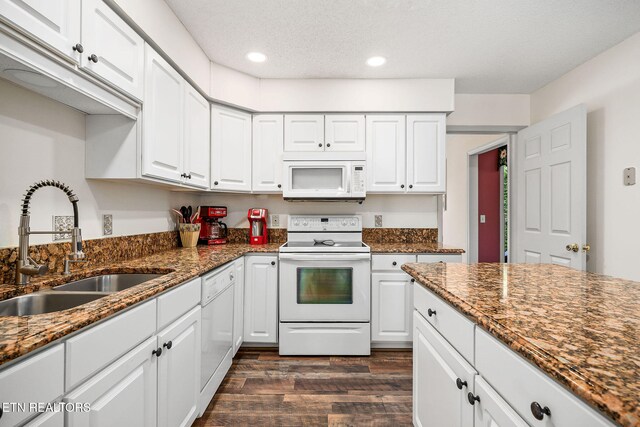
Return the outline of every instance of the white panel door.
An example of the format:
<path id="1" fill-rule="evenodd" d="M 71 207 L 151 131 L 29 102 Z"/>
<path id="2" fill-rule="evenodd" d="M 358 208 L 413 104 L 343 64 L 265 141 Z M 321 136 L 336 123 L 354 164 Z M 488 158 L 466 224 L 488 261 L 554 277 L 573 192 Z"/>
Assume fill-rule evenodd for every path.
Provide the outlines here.
<path id="1" fill-rule="evenodd" d="M 142 174 L 177 182 L 181 182 L 183 171 L 183 146 L 184 104 L 183 100 L 184 90 L 184 80 L 163 58 L 148 45 L 145 45 L 145 86 L 143 107 L 142 164 Z"/>
<path id="2" fill-rule="evenodd" d="M 304 115 L 284 115 L 284 151 L 310 152 L 317 151 L 324 151 L 324 115 Z"/>
<path id="3" fill-rule="evenodd" d="M 558 264 L 581 270 L 586 268 L 586 253 L 581 250 L 586 241 L 586 106 L 580 105 L 571 109 L 548 118 L 519 132 L 516 148 L 516 207 L 515 218 L 516 262 Z M 576 252 L 570 249 L 570 245 L 576 245 Z"/>
<path id="4" fill-rule="evenodd" d="M 209 188 L 210 184 L 210 106 L 207 100 L 203 97 L 189 84 L 185 82 L 185 108 L 184 143 L 184 182 L 189 185 L 200 188 Z"/>
<path id="5" fill-rule="evenodd" d="M 366 117 L 367 177 L 367 192 L 376 193 L 406 193 L 406 160 L 405 151 L 406 147 L 405 134 L 405 115 L 372 115 Z"/>
<path id="6" fill-rule="evenodd" d="M 0 19 L 10 22 L 35 38 L 78 63 L 80 55 L 73 47 L 81 42 L 81 0 L 0 0 Z"/>
<path id="7" fill-rule="evenodd" d="M 244 341 L 244 292 L 245 282 L 244 278 L 245 274 L 245 268 L 244 257 L 235 262 L 234 306 L 233 325 L 233 338 L 234 340 L 233 347 L 234 356 Z"/>
<path id="8" fill-rule="evenodd" d="M 365 151 L 365 115 L 325 115 L 325 151 L 337 151 L 360 152 Z"/>
<path id="9" fill-rule="evenodd" d="M 253 115 L 252 162 L 252 188 L 254 192 L 265 193 L 282 193 L 282 183 L 284 134 L 283 115 Z"/>
<path id="10" fill-rule="evenodd" d="M 116 87 L 142 101 L 143 93 L 144 57 L 144 40 L 130 27 L 102 0 L 84 0 L 82 4 L 82 43 L 85 51 L 81 54 L 81 66 L 86 70 L 102 78 Z"/>
<path id="11" fill-rule="evenodd" d="M 211 125 L 211 189 L 216 190 L 221 190 L 243 192 L 251 192 L 251 114 L 216 106 L 212 106 L 211 111 L 212 116 Z"/>
<path id="12" fill-rule="evenodd" d="M 201 308 L 197 306 L 157 335 L 157 347 L 163 350 L 158 360 L 158 420 L 157 425 L 161 427 L 190 426 L 197 416 L 198 402 L 200 391 L 201 322 Z"/>
<path id="13" fill-rule="evenodd" d="M 404 273 L 372 273 L 372 317 L 371 321 L 372 341 L 403 342 L 411 342 L 413 338 L 412 325 L 413 299 L 413 284 L 410 276 Z"/>
<path id="14" fill-rule="evenodd" d="M 247 256 L 245 260 L 245 295 L 244 318 L 244 342 L 277 343 L 278 317 L 278 269 L 277 256 Z"/>
<path id="15" fill-rule="evenodd" d="M 528 427 L 527 423 L 508 404 L 481 376 L 475 376 L 475 394 L 479 399 L 475 404 L 475 427 Z"/>
<path id="16" fill-rule="evenodd" d="M 156 426 L 157 358 L 152 352 L 156 349 L 156 338 L 152 337 L 119 359 L 111 365 L 93 377 L 70 394 L 64 398 L 65 402 L 77 404 L 89 403 L 91 408 L 90 412 L 76 411 L 66 413 L 66 423 L 67 427 L 104 426 L 144 426 L 149 427 Z"/>
<path id="17" fill-rule="evenodd" d="M 446 117 L 444 113 L 407 115 L 407 163 L 408 191 L 418 193 L 444 193 L 446 176 L 445 166 L 446 158 L 445 152 L 446 132 Z"/>
<path id="18" fill-rule="evenodd" d="M 456 351 L 418 312 L 414 312 L 413 371 L 413 411 L 414 425 L 419 427 L 430 426 L 472 427 L 474 422 L 474 407 L 468 403 L 467 393 L 473 391 L 473 385 L 476 372 Z M 456 383 L 458 378 L 467 384 L 459 389 Z"/>

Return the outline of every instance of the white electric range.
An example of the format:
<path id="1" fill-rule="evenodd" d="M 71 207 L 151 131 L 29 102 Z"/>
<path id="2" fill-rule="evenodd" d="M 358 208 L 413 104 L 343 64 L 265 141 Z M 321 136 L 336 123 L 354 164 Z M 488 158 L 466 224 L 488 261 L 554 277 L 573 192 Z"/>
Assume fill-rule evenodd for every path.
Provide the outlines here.
<path id="1" fill-rule="evenodd" d="M 291 215 L 288 221 L 288 240 L 279 250 L 280 271 L 279 290 L 279 350 L 281 355 L 370 355 L 370 329 L 371 259 L 370 248 L 362 242 L 362 218 L 357 215 Z"/>

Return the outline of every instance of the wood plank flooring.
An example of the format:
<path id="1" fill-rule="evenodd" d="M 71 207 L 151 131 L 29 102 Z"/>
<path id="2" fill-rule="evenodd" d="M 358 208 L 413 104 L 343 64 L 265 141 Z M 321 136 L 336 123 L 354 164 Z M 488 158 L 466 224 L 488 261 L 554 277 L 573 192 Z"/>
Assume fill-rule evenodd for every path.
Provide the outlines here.
<path id="1" fill-rule="evenodd" d="M 276 350 L 241 349 L 218 391 L 202 417 L 193 424 L 197 427 L 241 426 L 410 426 L 412 422 L 412 351 L 373 350 L 371 357 L 280 357 Z"/>

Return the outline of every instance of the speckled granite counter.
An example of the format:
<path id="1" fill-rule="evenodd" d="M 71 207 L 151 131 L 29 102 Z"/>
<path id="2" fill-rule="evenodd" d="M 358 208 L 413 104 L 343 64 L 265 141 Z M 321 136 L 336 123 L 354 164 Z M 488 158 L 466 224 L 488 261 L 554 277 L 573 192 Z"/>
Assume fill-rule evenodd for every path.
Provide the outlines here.
<path id="1" fill-rule="evenodd" d="M 425 287 L 438 295 L 486 330 L 593 406 L 624 426 L 640 426 L 640 297 L 640 283 L 570 269 L 554 265 L 494 264 L 435 264 L 414 263 L 402 265 L 403 269 Z"/>
<path id="2" fill-rule="evenodd" d="M 254 246 L 247 244 L 230 244 L 222 246 L 201 246 L 191 249 L 174 249 L 135 259 L 75 270 L 71 276 L 63 276 L 56 274 L 40 277 L 27 288 L 23 287 L 17 288 L 12 284 L 0 285 L 0 300 L 21 294 L 49 288 L 64 283 L 95 275 L 114 273 L 167 273 L 164 276 L 131 288 L 107 296 L 72 309 L 40 315 L 0 317 L 0 365 L 30 352 L 137 303 L 152 297 L 168 289 L 200 275 L 250 252 L 277 252 L 280 243 Z"/>
<path id="3" fill-rule="evenodd" d="M 411 242 L 407 243 L 399 242 L 382 243 L 376 242 L 365 242 L 370 246 L 372 253 L 396 253 L 427 254 L 431 253 L 436 254 L 461 254 L 465 252 L 464 250 L 457 248 L 449 247 L 438 243 L 430 242 L 419 242 L 421 243 Z"/>

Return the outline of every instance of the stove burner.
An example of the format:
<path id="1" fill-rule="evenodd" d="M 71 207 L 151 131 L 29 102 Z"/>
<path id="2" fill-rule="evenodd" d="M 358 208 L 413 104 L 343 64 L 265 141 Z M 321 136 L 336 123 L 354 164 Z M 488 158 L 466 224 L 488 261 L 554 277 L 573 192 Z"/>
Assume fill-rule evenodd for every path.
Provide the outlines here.
<path id="1" fill-rule="evenodd" d="M 334 241 L 329 239 L 325 240 L 319 239 L 314 239 L 314 245 L 335 246 L 335 242 Z"/>

